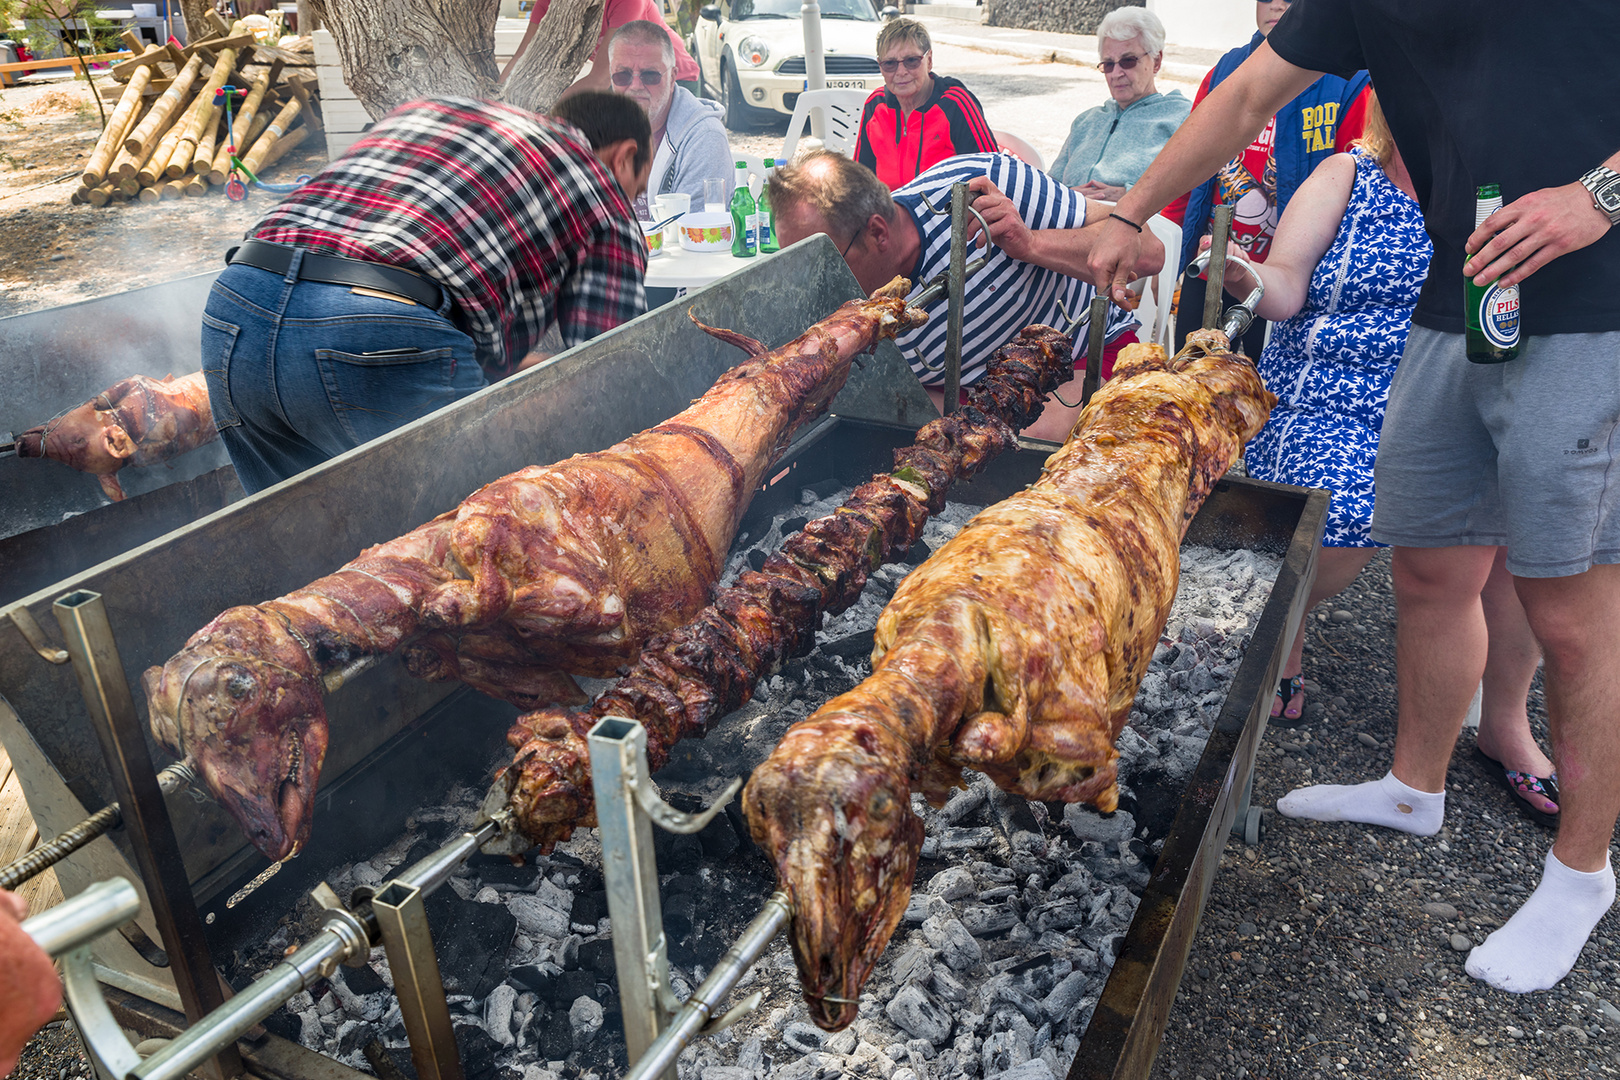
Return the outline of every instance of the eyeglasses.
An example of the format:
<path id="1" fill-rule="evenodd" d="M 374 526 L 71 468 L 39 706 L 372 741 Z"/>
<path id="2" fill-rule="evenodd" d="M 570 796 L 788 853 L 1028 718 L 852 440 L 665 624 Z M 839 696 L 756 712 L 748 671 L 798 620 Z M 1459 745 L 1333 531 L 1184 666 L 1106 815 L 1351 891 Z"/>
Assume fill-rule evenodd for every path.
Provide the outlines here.
<path id="1" fill-rule="evenodd" d="M 863 235 L 867 227 L 864 223 L 852 236 L 841 252 L 841 256 L 847 260 L 848 251 L 852 248 L 855 242 Z"/>
<path id="2" fill-rule="evenodd" d="M 653 87 L 659 85 L 663 79 L 663 74 L 660 70 L 654 69 L 621 69 L 612 73 L 611 77 L 613 84 L 621 88 L 628 88 L 639 74 L 640 84 L 645 87 Z"/>
<path id="3" fill-rule="evenodd" d="M 915 71 L 920 67 L 924 59 L 924 55 L 920 54 L 902 58 L 890 58 L 879 61 L 880 70 L 885 74 L 893 74 L 898 71 L 902 63 L 908 71 Z"/>
<path id="4" fill-rule="evenodd" d="M 1133 54 L 1126 54 L 1117 61 L 1101 61 L 1095 66 L 1105 74 L 1112 72 L 1116 65 L 1126 71 L 1132 70 L 1143 57 Z"/>

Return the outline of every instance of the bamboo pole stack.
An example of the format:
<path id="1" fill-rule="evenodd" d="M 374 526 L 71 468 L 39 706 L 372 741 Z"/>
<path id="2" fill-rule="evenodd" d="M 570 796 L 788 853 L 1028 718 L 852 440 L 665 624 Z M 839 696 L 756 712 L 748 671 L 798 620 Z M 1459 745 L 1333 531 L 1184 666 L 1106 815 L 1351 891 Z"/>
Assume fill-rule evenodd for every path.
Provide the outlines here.
<path id="1" fill-rule="evenodd" d="M 253 174 L 269 167 L 322 128 L 310 78 L 301 75 L 277 84 L 287 53 L 255 58 L 253 42 L 238 23 L 227 27 L 220 21 L 211 35 L 183 51 L 173 45 L 141 47 L 139 41 L 127 41 L 135 55 L 122 62 L 113 73 L 128 82 L 103 96 L 117 102 L 69 200 L 98 207 L 129 200 L 152 202 L 202 195 L 228 178 L 235 160 Z M 237 94 L 227 124 L 224 92 Z"/>

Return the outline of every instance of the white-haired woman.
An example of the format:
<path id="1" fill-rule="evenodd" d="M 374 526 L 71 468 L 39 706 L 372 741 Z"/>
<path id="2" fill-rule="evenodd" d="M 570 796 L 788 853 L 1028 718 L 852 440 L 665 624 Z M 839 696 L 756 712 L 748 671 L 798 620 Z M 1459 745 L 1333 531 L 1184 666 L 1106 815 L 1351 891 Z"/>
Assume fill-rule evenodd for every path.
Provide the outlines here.
<path id="1" fill-rule="evenodd" d="M 1110 100 L 1075 117 L 1066 140 L 1049 173 L 1088 198 L 1115 202 L 1138 178 L 1191 111 L 1191 102 L 1176 89 L 1164 94 L 1156 89 L 1155 77 L 1162 65 L 1166 30 L 1158 17 L 1143 7 L 1124 7 L 1107 14 L 1098 27 L 1099 63 L 1111 94 Z"/>

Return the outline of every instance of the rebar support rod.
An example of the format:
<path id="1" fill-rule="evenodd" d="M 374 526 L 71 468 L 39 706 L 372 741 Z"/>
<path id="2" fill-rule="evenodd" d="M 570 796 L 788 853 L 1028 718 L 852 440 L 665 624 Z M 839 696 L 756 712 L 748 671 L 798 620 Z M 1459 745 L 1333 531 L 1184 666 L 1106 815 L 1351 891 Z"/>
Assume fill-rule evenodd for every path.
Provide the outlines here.
<path id="1" fill-rule="evenodd" d="M 945 382 L 944 387 L 943 414 L 949 416 L 959 408 L 962 362 L 962 347 L 965 298 L 968 200 L 967 183 L 959 182 L 952 185 L 951 200 L 951 243 L 949 259 L 949 284 Z M 984 242 L 988 245 L 990 238 L 987 231 Z"/>
<path id="2" fill-rule="evenodd" d="M 1234 207 L 1228 204 L 1219 204 L 1214 208 L 1211 245 L 1209 249 L 1209 270 L 1202 325 L 1203 329 L 1216 329 L 1220 326 L 1223 304 L 1226 251 L 1230 235 Z"/>
<path id="3" fill-rule="evenodd" d="M 691 1041 L 708 1023 L 713 1012 L 791 918 L 791 906 L 786 892 L 777 891 L 768 899 L 760 912 L 722 958 L 665 1029 L 626 1075 L 626 1080 L 653 1080 L 672 1070 L 679 1055 Z"/>

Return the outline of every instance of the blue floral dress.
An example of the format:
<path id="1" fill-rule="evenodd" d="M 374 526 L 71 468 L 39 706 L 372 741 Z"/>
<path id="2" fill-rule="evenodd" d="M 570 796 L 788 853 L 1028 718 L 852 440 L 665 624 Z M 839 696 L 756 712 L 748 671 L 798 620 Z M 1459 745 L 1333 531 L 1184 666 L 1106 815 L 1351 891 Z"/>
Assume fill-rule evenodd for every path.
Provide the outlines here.
<path id="1" fill-rule="evenodd" d="M 1374 463 L 1390 385 L 1410 328 L 1412 315 L 1433 251 L 1417 203 L 1393 184 L 1374 158 L 1355 148 L 1356 178 L 1336 238 L 1312 274 L 1304 308 L 1291 318 L 1276 323 L 1257 366 L 1267 386 L 1280 399 L 1265 426 L 1248 445 L 1245 462 L 1250 476 L 1259 479 L 1332 491 L 1323 545 L 1335 547 L 1378 547 L 1368 536 L 1374 504 Z"/>

